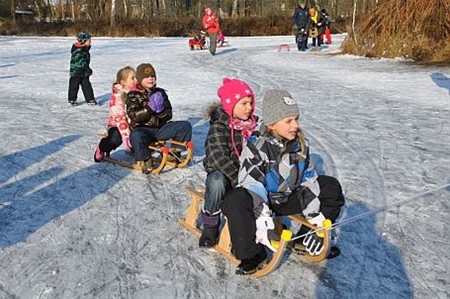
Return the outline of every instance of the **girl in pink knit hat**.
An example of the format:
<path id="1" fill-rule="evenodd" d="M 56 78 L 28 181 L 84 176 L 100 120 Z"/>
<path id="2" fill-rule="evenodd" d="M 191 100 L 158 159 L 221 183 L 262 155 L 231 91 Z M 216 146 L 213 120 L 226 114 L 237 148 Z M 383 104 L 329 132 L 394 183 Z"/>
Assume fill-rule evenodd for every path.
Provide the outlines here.
<path id="1" fill-rule="evenodd" d="M 236 186 L 238 177 L 239 163 L 239 157 L 241 152 L 256 126 L 257 119 L 254 115 L 255 100 L 253 92 L 249 85 L 240 80 L 236 79 L 225 78 L 222 85 L 218 90 L 218 96 L 220 99 L 220 103 L 213 103 L 208 109 L 206 115 L 210 120 L 210 126 L 205 144 L 205 151 L 204 168 L 207 173 L 205 197 L 205 202 L 201 213 L 203 222 L 203 231 L 199 241 L 199 246 L 209 248 L 213 246 L 217 243 L 219 234 L 220 216 L 221 212 L 220 207 L 225 193 Z"/>

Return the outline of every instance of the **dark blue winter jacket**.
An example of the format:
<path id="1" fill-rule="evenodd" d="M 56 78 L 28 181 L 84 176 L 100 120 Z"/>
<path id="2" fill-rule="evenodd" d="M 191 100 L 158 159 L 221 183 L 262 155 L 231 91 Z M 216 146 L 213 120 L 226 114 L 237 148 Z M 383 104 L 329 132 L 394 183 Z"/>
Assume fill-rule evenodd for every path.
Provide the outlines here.
<path id="1" fill-rule="evenodd" d="M 308 31 L 310 22 L 310 17 L 308 13 L 308 8 L 305 6 L 303 10 L 301 7 L 297 7 L 295 10 L 293 17 L 293 19 L 299 30 L 303 28 Z"/>

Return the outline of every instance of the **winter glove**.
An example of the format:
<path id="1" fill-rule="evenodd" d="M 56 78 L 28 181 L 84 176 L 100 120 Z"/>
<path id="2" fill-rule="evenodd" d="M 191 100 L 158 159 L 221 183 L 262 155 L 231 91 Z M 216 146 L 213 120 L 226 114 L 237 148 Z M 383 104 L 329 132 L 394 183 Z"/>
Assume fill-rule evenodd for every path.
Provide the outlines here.
<path id="1" fill-rule="evenodd" d="M 324 242 L 323 238 L 317 235 L 314 229 L 311 229 L 308 233 L 304 238 L 303 241 L 303 246 L 304 244 L 306 250 L 309 254 L 313 256 L 318 255 L 323 251 L 323 242 Z"/>
<path id="2" fill-rule="evenodd" d="M 123 145 L 128 148 L 131 149 L 132 147 L 129 137 L 125 137 L 124 139 L 123 137 Z"/>
<path id="3" fill-rule="evenodd" d="M 263 203 L 263 210 L 261 214 L 256 220 L 256 243 L 258 243 L 262 244 L 266 246 L 273 251 L 276 251 L 276 249 L 272 247 L 268 238 L 268 230 L 273 230 L 275 227 L 273 220 L 271 216 L 271 212 L 267 204 Z"/>
<path id="4" fill-rule="evenodd" d="M 303 240 L 303 245 L 304 245 L 307 252 L 311 255 L 318 255 L 322 252 L 323 248 L 323 238 L 316 233 L 314 229 L 312 229 L 307 233 L 309 234 L 305 236 Z M 308 215 L 307 220 L 309 223 L 320 228 L 324 227 L 323 226 L 323 221 L 326 219 L 323 214 L 319 212 L 319 213 Z"/>
<path id="5" fill-rule="evenodd" d="M 161 92 L 157 92 L 153 94 L 152 94 L 149 99 L 149 105 L 152 110 L 156 113 L 159 113 L 163 111 L 164 107 L 164 100 L 163 96 Z"/>

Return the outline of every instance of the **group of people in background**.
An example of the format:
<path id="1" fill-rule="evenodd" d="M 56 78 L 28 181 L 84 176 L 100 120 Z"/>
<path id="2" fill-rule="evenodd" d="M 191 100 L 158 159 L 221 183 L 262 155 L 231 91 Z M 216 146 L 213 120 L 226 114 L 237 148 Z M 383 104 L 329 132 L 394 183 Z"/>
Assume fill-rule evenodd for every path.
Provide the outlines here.
<path id="1" fill-rule="evenodd" d="M 289 91 L 277 89 L 268 90 L 263 94 L 262 109 L 262 119 L 255 115 L 255 95 L 251 87 L 244 81 L 233 78 L 224 78 L 217 91 L 218 99 L 209 105 L 206 115 L 210 123 L 205 143 L 205 157 L 203 163 L 206 174 L 205 189 L 205 200 L 201 210 L 203 230 L 199 240 L 199 248 L 210 248 L 217 244 L 224 213 L 227 219 L 235 257 L 241 261 L 236 270 L 236 274 L 245 275 L 252 274 L 264 265 L 267 259 L 266 246 L 270 247 L 269 234 L 274 228 L 273 217 L 300 214 L 311 224 L 321 228 L 325 219 L 335 222 L 344 203 L 341 185 L 335 178 L 319 174 L 315 171 L 307 138 L 299 126 L 300 108 Z M 192 141 L 192 125 L 187 121 L 172 121 L 172 106 L 166 90 L 157 86 L 156 70 L 151 63 L 142 63 L 135 69 L 129 66 L 120 69 L 112 86 L 112 94 L 109 104 L 110 110 L 107 122 L 107 137 L 101 139 L 94 152 L 94 161 L 98 162 L 122 145 L 132 150 L 137 161 L 142 161 L 142 171 L 149 174 L 152 170 L 151 153 L 148 146 L 153 142 L 163 140 Z M 92 71 L 89 67 L 90 34 L 83 31 L 78 35 L 77 43 L 73 45 L 70 75 L 69 103 L 76 102 L 76 92 L 81 84 L 87 103 L 95 102 L 89 79 Z M 311 256 L 322 253 L 324 239 L 302 226 L 297 234 L 298 238 L 295 242 L 301 245 Z M 324 18 L 308 14 L 306 21 L 305 5 L 301 2 L 294 16 L 300 32 L 325 23 Z M 215 14 L 205 5 L 204 27 L 211 39 L 210 50 L 214 56 L 217 37 L 220 30 Z M 339 253 L 337 247 L 329 253 L 334 257 Z M 320 47 L 320 38 L 316 37 L 316 41 Z"/>
<path id="2" fill-rule="evenodd" d="M 332 44 L 331 35 L 331 20 L 328 14 L 324 8 L 319 11 L 317 8 L 313 7 L 308 8 L 306 4 L 306 0 L 299 0 L 298 7 L 295 9 L 293 17 L 294 22 L 297 28 L 297 32 L 295 38 L 298 50 L 300 51 L 304 51 L 308 49 L 308 39 L 311 38 L 311 50 L 314 51 L 320 50 L 321 45 L 324 43 L 324 39 L 326 39 L 326 44 Z"/>

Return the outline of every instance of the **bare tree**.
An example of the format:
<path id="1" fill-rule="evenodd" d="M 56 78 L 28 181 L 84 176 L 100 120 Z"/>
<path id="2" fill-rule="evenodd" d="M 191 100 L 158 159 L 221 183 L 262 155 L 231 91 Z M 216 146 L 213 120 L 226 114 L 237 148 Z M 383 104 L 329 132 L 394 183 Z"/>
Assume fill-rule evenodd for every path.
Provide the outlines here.
<path id="1" fill-rule="evenodd" d="M 110 25 L 112 28 L 115 24 L 115 20 L 116 16 L 115 15 L 116 11 L 115 7 L 116 9 L 116 2 L 115 0 L 111 0 L 111 4 L 110 21 Z"/>

